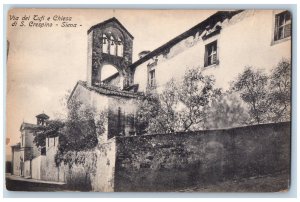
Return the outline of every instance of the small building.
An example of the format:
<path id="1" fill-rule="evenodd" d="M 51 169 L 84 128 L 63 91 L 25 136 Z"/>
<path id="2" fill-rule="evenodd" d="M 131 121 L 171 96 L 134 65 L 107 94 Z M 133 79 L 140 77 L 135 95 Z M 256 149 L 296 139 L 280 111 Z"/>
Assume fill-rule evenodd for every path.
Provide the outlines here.
<path id="1" fill-rule="evenodd" d="M 50 117 L 43 113 L 36 116 L 37 120 L 37 124 L 35 124 L 27 123 L 23 122 L 20 127 L 20 141 L 18 144 L 11 146 L 12 150 L 12 174 L 24 177 L 31 178 L 32 176 L 32 160 L 42 155 L 45 155 L 45 148 L 41 149 L 41 150 L 35 145 L 34 141 L 34 137 L 39 130 L 40 130 L 46 125 L 49 118 Z"/>

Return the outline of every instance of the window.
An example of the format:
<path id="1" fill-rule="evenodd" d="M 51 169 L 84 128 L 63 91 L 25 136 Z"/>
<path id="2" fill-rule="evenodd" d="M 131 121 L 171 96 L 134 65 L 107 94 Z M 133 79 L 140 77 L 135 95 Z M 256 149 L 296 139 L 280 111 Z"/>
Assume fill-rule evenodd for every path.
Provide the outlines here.
<path id="1" fill-rule="evenodd" d="M 291 17 L 289 12 L 287 11 L 280 13 L 276 15 L 275 16 L 275 28 L 274 37 L 274 41 L 277 41 L 291 36 Z"/>
<path id="2" fill-rule="evenodd" d="M 110 55 L 116 55 L 116 41 L 112 35 L 110 38 Z"/>
<path id="3" fill-rule="evenodd" d="M 123 55 L 123 43 L 121 39 L 119 38 L 118 37 L 117 46 L 117 56 L 118 56 L 122 57 Z"/>
<path id="4" fill-rule="evenodd" d="M 150 87 L 154 87 L 155 85 L 155 69 L 154 69 L 150 71 L 149 74 L 149 85 Z"/>
<path id="5" fill-rule="evenodd" d="M 103 53 L 108 53 L 108 47 L 109 43 L 108 45 L 109 41 L 106 35 L 104 34 L 103 33 L 102 39 L 102 43 Z"/>
<path id="6" fill-rule="evenodd" d="M 203 66 L 209 66 L 215 64 L 219 63 L 218 62 L 217 53 L 217 41 L 213 41 L 215 42 L 210 43 L 205 46 L 205 65 Z"/>
<path id="7" fill-rule="evenodd" d="M 42 147 L 41 150 L 41 155 L 46 155 L 46 147 Z"/>
<path id="8" fill-rule="evenodd" d="M 110 31 L 109 33 L 103 34 L 101 38 L 102 42 L 102 49 L 103 53 L 109 54 L 115 56 L 123 57 L 124 53 L 124 43 L 121 37 L 117 34 L 112 34 Z"/>

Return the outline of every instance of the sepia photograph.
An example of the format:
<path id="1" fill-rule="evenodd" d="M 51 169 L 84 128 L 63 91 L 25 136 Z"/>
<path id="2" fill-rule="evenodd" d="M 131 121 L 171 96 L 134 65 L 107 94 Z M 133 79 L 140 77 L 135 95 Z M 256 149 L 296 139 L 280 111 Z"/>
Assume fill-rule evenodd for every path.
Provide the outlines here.
<path id="1" fill-rule="evenodd" d="M 284 9 L 270 10 L 253 9 L 205 10 L 79 9 L 12 8 L 8 11 L 6 26 L 6 60 L 6 120 L 5 183 L 7 191 L 60 192 L 246 192 L 252 193 L 265 192 L 289 192 L 291 181 L 291 150 L 292 30 L 293 12 Z"/>

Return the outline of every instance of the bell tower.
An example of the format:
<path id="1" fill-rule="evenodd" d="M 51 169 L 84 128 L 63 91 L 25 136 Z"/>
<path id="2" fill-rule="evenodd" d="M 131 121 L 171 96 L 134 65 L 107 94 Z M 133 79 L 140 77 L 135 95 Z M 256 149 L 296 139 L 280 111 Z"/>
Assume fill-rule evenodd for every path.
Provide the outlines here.
<path id="1" fill-rule="evenodd" d="M 87 81 L 88 85 L 96 87 L 109 83 L 111 81 L 104 80 L 102 71 L 103 67 L 109 65 L 115 68 L 118 72 L 113 76 L 108 79 L 114 79 L 114 82 L 111 82 L 120 89 L 122 89 L 131 85 L 133 81 L 133 76 L 131 71 L 128 67 L 132 62 L 132 55 L 133 37 L 119 21 L 115 18 L 111 18 L 101 23 L 95 25 L 91 27 L 88 31 L 88 56 Z"/>
<path id="2" fill-rule="evenodd" d="M 41 126 L 47 125 L 47 122 L 49 118 L 49 116 L 44 113 L 40 114 L 36 116 L 37 120 L 37 125 L 43 125 Z"/>

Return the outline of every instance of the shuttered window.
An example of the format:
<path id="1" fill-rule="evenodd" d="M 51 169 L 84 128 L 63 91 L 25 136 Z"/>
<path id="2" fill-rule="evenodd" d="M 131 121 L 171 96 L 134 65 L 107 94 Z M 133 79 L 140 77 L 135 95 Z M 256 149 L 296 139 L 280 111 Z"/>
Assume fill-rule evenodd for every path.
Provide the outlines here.
<path id="1" fill-rule="evenodd" d="M 287 11 L 280 13 L 276 15 L 275 16 L 275 26 L 274 41 L 277 41 L 291 36 L 291 16 L 289 12 Z"/>
<path id="2" fill-rule="evenodd" d="M 150 87 L 154 87 L 155 85 L 155 69 L 154 69 L 150 71 L 149 74 L 149 83 Z"/>
<path id="3" fill-rule="evenodd" d="M 209 66 L 215 64 L 217 64 L 218 60 L 217 53 L 218 55 L 217 50 L 217 41 L 213 41 L 215 42 L 210 43 L 205 46 L 205 57 L 204 66 Z"/>

